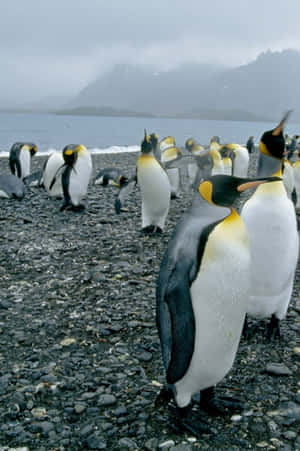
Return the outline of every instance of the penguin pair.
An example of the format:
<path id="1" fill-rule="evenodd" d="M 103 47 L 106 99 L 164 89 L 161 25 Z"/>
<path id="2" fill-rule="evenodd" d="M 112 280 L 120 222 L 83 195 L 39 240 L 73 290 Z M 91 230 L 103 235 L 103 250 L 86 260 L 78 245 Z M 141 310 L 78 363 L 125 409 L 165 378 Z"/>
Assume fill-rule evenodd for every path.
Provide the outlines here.
<path id="1" fill-rule="evenodd" d="M 241 216 L 248 230 L 251 250 L 251 287 L 247 313 L 253 318 L 271 318 L 265 333 L 271 340 L 280 336 L 280 322 L 286 315 L 291 296 L 298 257 L 299 242 L 296 217 L 294 205 L 288 197 L 283 181 L 279 180 L 259 187 L 245 204 L 242 209 Z M 257 175 L 261 177 L 274 175 L 281 177 L 282 173 L 282 166 L 285 156 L 285 140 L 283 134 L 283 129 L 288 113 L 282 120 L 277 127 L 264 133 L 261 138 L 259 146 L 260 150 Z M 246 327 L 244 332 L 249 332 Z"/>
<path id="2" fill-rule="evenodd" d="M 166 372 L 167 386 L 161 392 L 157 399 L 157 405 L 161 402 L 169 402 L 173 397 L 177 407 L 171 418 L 171 426 L 178 430 L 186 430 L 196 435 L 208 428 L 191 409 L 191 402 L 193 395 L 200 393 L 200 408 L 209 412 L 221 414 L 242 406 L 233 399 L 222 402 L 215 394 L 214 386 L 223 379 L 232 367 L 238 347 L 247 308 L 247 300 L 249 289 L 250 249 L 246 227 L 238 214 L 231 206 L 244 190 L 280 179 L 276 177 L 258 179 L 240 178 L 223 175 L 216 175 L 201 181 L 192 204 L 177 225 L 171 238 L 161 264 L 157 284 L 156 297 L 157 301 L 156 319 L 162 350 L 162 357 Z"/>
<path id="3" fill-rule="evenodd" d="M 57 181 L 58 173 L 61 180 L 62 190 L 64 199 L 63 204 L 60 210 L 62 211 L 66 209 L 76 211 L 81 211 L 85 208 L 83 204 L 81 204 L 82 198 L 86 195 L 88 186 L 92 171 L 92 162 L 90 154 L 84 145 L 70 144 L 65 146 L 62 152 L 62 156 L 64 164 L 60 167 L 58 169 L 49 186 L 49 190 L 51 191 Z"/>
<path id="4" fill-rule="evenodd" d="M 9 152 L 9 166 L 12 174 L 15 175 L 22 180 L 30 174 L 31 158 L 36 154 L 37 150 L 37 146 L 32 143 L 28 143 L 18 142 L 13 144 Z"/>
<path id="5" fill-rule="evenodd" d="M 169 209 L 171 192 L 170 182 L 165 171 L 154 156 L 152 144 L 145 130 L 145 135 L 141 145 L 141 153 L 137 161 L 137 182 L 141 189 L 142 203 L 142 231 L 146 233 L 161 233 L 163 230 Z"/>

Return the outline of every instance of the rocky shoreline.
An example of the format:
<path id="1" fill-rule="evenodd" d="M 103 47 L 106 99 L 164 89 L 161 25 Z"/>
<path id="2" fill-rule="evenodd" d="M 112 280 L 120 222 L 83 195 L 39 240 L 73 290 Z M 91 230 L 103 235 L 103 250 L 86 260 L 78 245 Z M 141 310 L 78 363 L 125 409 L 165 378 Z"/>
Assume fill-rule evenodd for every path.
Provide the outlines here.
<path id="1" fill-rule="evenodd" d="M 117 216 L 114 211 L 115 188 L 90 184 L 84 213 L 60 212 L 61 201 L 49 199 L 45 191 L 37 188 L 27 188 L 23 201 L 1 199 L 0 236 L 0 450 L 19 449 L 26 451 L 71 450 L 145 450 L 170 449 L 174 451 L 205 450 L 300 450 L 299 424 L 300 420 L 300 298 L 300 265 L 297 270 L 293 294 L 287 317 L 282 323 L 282 338 L 271 345 L 263 336 L 264 322 L 251 321 L 252 337 L 246 340 L 242 338 L 233 370 L 218 387 L 218 392 L 240 396 L 245 407 L 242 413 L 231 417 L 209 417 L 208 422 L 212 432 L 197 439 L 188 434 L 180 435 L 169 429 L 167 409 L 153 407 L 164 377 L 159 341 L 155 324 L 155 283 L 162 255 L 175 224 L 190 203 L 191 193 L 184 193 L 172 202 L 165 232 L 159 237 L 141 235 L 140 194 L 137 187 L 124 206 L 128 209 Z M 102 168 L 115 165 L 123 169 L 126 174 L 134 174 L 137 153 L 93 155 L 94 175 Z M 32 171 L 42 168 L 45 156 L 32 159 Z M 8 158 L 0 158 L 0 173 L 8 172 Z"/>

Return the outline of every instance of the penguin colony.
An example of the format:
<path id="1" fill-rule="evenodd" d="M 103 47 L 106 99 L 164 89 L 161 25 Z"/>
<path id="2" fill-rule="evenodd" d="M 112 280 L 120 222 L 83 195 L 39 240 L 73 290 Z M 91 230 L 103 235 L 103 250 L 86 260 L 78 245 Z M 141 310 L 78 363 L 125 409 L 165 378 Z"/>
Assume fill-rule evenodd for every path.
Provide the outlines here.
<path id="1" fill-rule="evenodd" d="M 156 405 L 164 404 L 169 410 L 169 425 L 177 431 L 187 431 L 196 435 L 209 429 L 201 414 L 192 409 L 193 396 L 200 395 L 200 410 L 220 415 L 243 408 L 239 399 L 218 399 L 214 388 L 228 373 L 233 366 L 242 333 L 248 335 L 247 317 L 271 318 L 265 334 L 271 340 L 280 337 L 280 321 L 285 318 L 291 296 L 298 256 L 298 235 L 295 208 L 300 203 L 300 159 L 296 149 L 288 159 L 283 132 L 287 114 L 276 127 L 263 133 L 259 145 L 257 178 L 248 178 L 249 148 L 254 152 L 253 143 L 247 147 L 234 143 L 221 144 L 219 136 L 213 136 L 207 148 L 190 137 L 186 140 L 184 149 L 177 147 L 173 136 L 167 136 L 160 141 L 156 133 L 144 134 L 134 176 L 129 177 L 119 168 L 102 168 L 93 180 L 94 185 L 113 186 L 118 189 L 114 211 L 119 214 L 126 199 L 137 184 L 141 192 L 141 230 L 143 234 L 162 234 L 167 220 L 171 200 L 180 195 L 181 189 L 189 188 L 192 194 L 192 202 L 175 227 L 161 263 L 156 285 L 156 322 L 162 350 L 162 358 L 166 374 L 166 383 L 157 397 Z M 0 197 L 23 199 L 27 186 L 43 186 L 50 198 L 62 199 L 60 211 L 69 210 L 82 212 L 85 208 L 83 200 L 86 196 L 93 169 L 90 153 L 83 144 L 70 144 L 49 156 L 41 171 L 30 175 L 30 161 L 37 151 L 35 143 L 17 143 L 12 146 L 9 156 L 10 174 L 0 175 Z M 254 190 L 239 214 L 233 205 L 245 190 Z"/>

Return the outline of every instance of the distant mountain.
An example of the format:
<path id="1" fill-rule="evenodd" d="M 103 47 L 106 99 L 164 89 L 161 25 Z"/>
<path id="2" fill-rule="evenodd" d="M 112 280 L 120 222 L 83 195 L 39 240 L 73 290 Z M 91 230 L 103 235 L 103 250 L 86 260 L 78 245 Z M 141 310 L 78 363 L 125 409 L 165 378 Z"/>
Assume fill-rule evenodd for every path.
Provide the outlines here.
<path id="1" fill-rule="evenodd" d="M 295 120 L 300 118 L 300 108 L 299 104 L 300 94 L 299 72 L 300 70 L 300 52 L 295 50 L 285 50 L 281 52 L 274 52 L 268 51 L 259 55 L 256 60 L 246 65 L 231 69 L 219 74 L 213 79 L 207 82 L 199 91 L 199 95 L 202 99 L 204 104 L 208 104 L 213 108 L 223 108 L 242 109 L 257 114 L 277 120 L 279 119 L 283 112 L 289 109 L 295 110 L 291 119 Z"/>
<path id="2" fill-rule="evenodd" d="M 78 107 L 84 107 L 85 114 L 91 114 L 111 109 L 112 114 L 131 115 L 142 115 L 144 111 L 151 115 L 157 116 L 186 117 L 195 117 L 213 119 L 260 120 L 278 120 L 287 109 L 294 109 L 292 120 L 300 120 L 300 109 L 298 105 L 300 97 L 300 85 L 298 78 L 300 71 L 300 52 L 295 50 L 285 50 L 281 52 L 274 52 L 268 51 L 261 54 L 255 60 L 248 64 L 234 68 L 230 68 L 219 65 L 198 64 L 194 63 L 185 64 L 174 70 L 161 72 L 157 72 L 147 66 L 117 65 L 109 72 L 90 83 L 75 97 L 65 105 L 64 109 L 69 112 L 74 109 L 78 112 Z"/>
<path id="3" fill-rule="evenodd" d="M 209 78 L 214 76 L 224 70 L 224 66 L 197 64 L 192 63 L 181 66 L 175 70 L 169 71 L 158 72 L 147 66 L 117 65 L 109 72 L 86 86 L 66 107 L 71 108 L 83 106 L 95 106 L 99 107 L 108 106 L 115 109 L 127 109 L 138 112 L 145 111 L 157 115 L 163 114 L 168 115 L 182 112 L 191 106 L 191 99 L 193 99 L 193 106 L 195 106 L 195 95 L 201 84 L 206 82 Z"/>

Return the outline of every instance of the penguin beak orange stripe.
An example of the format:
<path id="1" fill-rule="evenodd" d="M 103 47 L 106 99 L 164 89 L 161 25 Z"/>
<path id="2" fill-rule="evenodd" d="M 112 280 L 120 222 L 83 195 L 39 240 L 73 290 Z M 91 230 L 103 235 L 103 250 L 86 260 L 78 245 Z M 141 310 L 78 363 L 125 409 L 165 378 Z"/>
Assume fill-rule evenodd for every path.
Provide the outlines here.
<path id="1" fill-rule="evenodd" d="M 283 180 L 279 177 L 270 177 L 270 179 L 259 180 L 250 182 L 247 182 L 242 184 L 237 187 L 237 191 L 242 192 L 248 189 L 257 187 L 258 186 L 261 184 L 271 181 L 279 181 Z"/>

